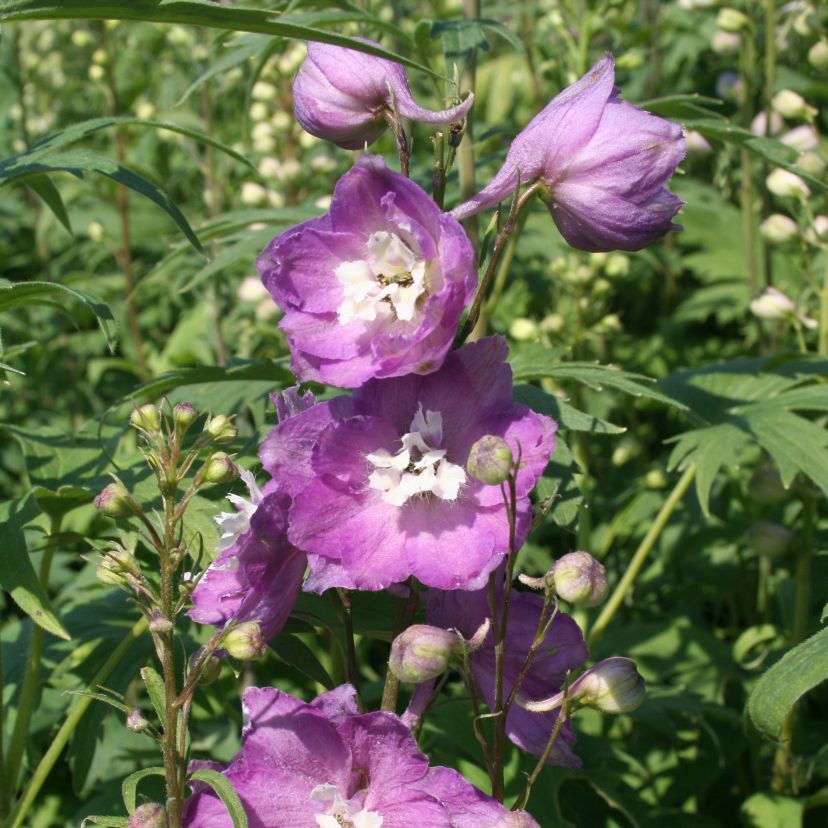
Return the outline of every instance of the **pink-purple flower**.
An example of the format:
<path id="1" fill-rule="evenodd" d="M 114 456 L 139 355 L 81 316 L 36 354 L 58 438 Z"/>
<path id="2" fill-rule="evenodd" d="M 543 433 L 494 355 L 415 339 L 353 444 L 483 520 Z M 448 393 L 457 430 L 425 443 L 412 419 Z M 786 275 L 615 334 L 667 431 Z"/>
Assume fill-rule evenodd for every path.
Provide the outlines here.
<path id="1" fill-rule="evenodd" d="M 670 230 L 681 229 L 671 221 L 684 202 L 663 187 L 685 155 L 685 143 L 681 127 L 620 100 L 614 82 L 613 57 L 606 56 L 578 81 L 555 97 L 514 139 L 501 169 L 480 193 L 451 211 L 460 220 L 493 206 L 513 194 L 519 178 L 521 184 L 539 179 L 543 187 L 542 194 L 559 231 L 570 245 L 587 251 L 636 250 L 646 246 Z"/>
<path id="2" fill-rule="evenodd" d="M 336 828 L 347 824 L 359 828 L 410 828 L 415 825 L 437 828 L 536 828 L 537 824 L 527 813 L 513 812 L 473 787 L 456 771 L 442 767 L 431 768 L 410 733 L 397 717 L 385 712 L 358 714 L 353 687 L 345 685 L 322 695 L 309 704 L 273 688 L 249 688 L 243 693 L 244 725 L 241 750 L 225 769 L 210 762 L 208 766 L 221 770 L 236 790 L 244 806 L 250 828 Z M 232 822 L 222 802 L 205 783 L 193 783 L 193 794 L 186 804 L 183 822 L 184 828 L 231 828 Z M 195 769 L 205 763 L 193 763 Z"/>
<path id="3" fill-rule="evenodd" d="M 518 691 L 521 699 L 536 700 L 545 699 L 559 691 L 568 672 L 580 667 L 589 654 L 580 629 L 573 619 L 564 613 L 558 612 Z M 504 699 L 508 697 L 522 668 L 536 632 L 544 601 L 539 594 L 513 591 L 511 595 L 504 653 Z M 472 593 L 434 590 L 428 594 L 427 622 L 445 628 L 454 628 L 465 636 L 473 634 L 490 614 L 486 588 Z M 506 721 L 506 733 L 510 740 L 519 747 L 538 757 L 542 755 L 557 719 L 558 711 L 539 713 L 527 711 L 516 702 L 510 707 Z M 481 647 L 469 655 L 469 665 L 487 704 L 493 708 L 495 687 L 495 660 L 493 630 L 490 630 Z M 563 723 L 548 762 L 573 767 L 581 767 L 581 761 L 571 748 L 576 738 L 569 721 Z"/>
<path id="4" fill-rule="evenodd" d="M 457 220 L 442 211 L 416 183 L 387 169 L 381 158 L 367 154 L 336 184 L 329 214 L 303 222 L 271 241 L 257 262 L 265 286 L 286 314 L 280 324 L 288 339 L 292 356 L 292 367 L 298 378 L 353 388 L 372 378 L 428 373 L 439 368 L 454 338 L 459 317 L 477 285 L 473 248 Z"/>
<path id="5" fill-rule="evenodd" d="M 307 552 L 311 573 L 305 588 L 320 591 L 332 587 L 378 590 L 413 576 L 426 585 L 444 589 L 475 589 L 481 587 L 509 549 L 509 523 L 500 487 L 484 485 L 467 474 L 465 467 L 471 446 L 486 433 L 504 438 L 521 461 L 517 479 L 517 544 L 523 543 L 531 524 L 529 493 L 543 472 L 554 447 L 555 422 L 513 401 L 511 371 L 506 363 L 507 345 L 500 337 L 488 337 L 451 353 L 439 371 L 423 376 L 415 375 L 368 382 L 349 397 L 338 397 L 316 405 L 278 425 L 264 441 L 260 454 L 264 466 L 292 495 L 288 535 L 294 545 Z"/>
<path id="6" fill-rule="evenodd" d="M 441 111 L 428 110 L 418 105 L 411 94 L 404 68 L 400 64 L 356 50 L 316 42 L 308 44 L 308 54 L 293 82 L 294 109 L 297 120 L 307 132 L 348 149 L 360 149 L 376 140 L 387 126 L 387 118 L 395 109 L 402 116 L 430 124 L 449 124 L 462 121 L 472 105 L 473 94 L 458 105 Z M 368 39 L 361 40 L 375 46 L 381 45 Z"/>

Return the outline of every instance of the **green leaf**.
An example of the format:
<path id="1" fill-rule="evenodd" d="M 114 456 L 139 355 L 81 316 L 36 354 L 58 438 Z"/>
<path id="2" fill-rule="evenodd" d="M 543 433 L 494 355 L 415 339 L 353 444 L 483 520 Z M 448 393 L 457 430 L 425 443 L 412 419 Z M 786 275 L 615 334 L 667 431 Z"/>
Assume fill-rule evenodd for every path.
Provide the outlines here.
<path id="1" fill-rule="evenodd" d="M 556 442 L 555 451 L 543 476 L 538 480 L 535 490 L 538 500 L 536 509 L 540 516 L 549 516 L 558 526 L 569 527 L 575 524 L 583 500 L 583 496 L 574 476 L 581 471 L 565 441 L 559 437 Z"/>
<path id="2" fill-rule="evenodd" d="M 48 632 L 68 641 L 70 636 L 59 619 L 36 573 L 29 557 L 23 528 L 40 513 L 30 492 L 21 500 L 0 503 L 0 586 L 9 593 L 21 610 L 31 617 L 34 622 Z"/>
<path id="3" fill-rule="evenodd" d="M 516 401 L 527 405 L 535 411 L 553 418 L 563 428 L 575 431 L 583 431 L 595 434 L 615 434 L 624 433 L 627 429 L 615 425 L 607 421 L 581 411 L 572 406 L 563 399 L 530 385 L 515 385 L 513 392 L 513 396 Z"/>
<path id="4" fill-rule="evenodd" d="M 720 107 L 724 104 L 721 99 L 704 96 L 697 93 L 691 94 L 679 94 L 653 99 L 637 104 L 640 108 L 664 117 L 677 119 L 710 118 L 723 119 L 720 114 L 706 107 Z"/>
<path id="5" fill-rule="evenodd" d="M 250 32 L 274 36 L 327 43 L 346 47 L 388 59 L 432 75 L 437 74 L 427 67 L 383 48 L 349 37 L 292 21 L 303 18 L 280 15 L 270 10 L 221 6 L 208 0 L 131 0 L 127 3 L 113 3 L 109 0 L 13 0 L 0 8 L 0 22 L 23 20 L 81 19 L 96 20 L 129 20 L 173 24 L 193 25 L 226 30 Z M 370 17 L 370 22 L 380 24 L 376 18 Z"/>
<path id="6" fill-rule="evenodd" d="M 64 204 L 58 190 L 52 181 L 45 175 L 35 175 L 24 178 L 22 182 L 33 190 L 47 206 L 71 236 L 72 232 L 70 220 Z"/>
<path id="7" fill-rule="evenodd" d="M 232 821 L 233 828 L 248 828 L 248 823 L 246 813 L 239 797 L 229 780 L 216 770 L 208 769 L 199 769 L 189 777 L 189 782 L 197 781 L 204 782 L 212 788 L 222 801 L 227 809 Z"/>
<path id="8" fill-rule="evenodd" d="M 141 769 L 132 773 L 123 780 L 122 785 L 122 794 L 124 803 L 129 814 L 133 813 L 137 805 L 137 791 L 138 783 L 143 779 L 149 776 L 165 776 L 165 771 L 163 767 L 152 767 Z"/>
<path id="9" fill-rule="evenodd" d="M 743 823 L 747 828 L 791 828 L 802 825 L 805 805 L 803 801 L 777 794 L 759 792 L 752 795 L 743 802 L 740 810 Z"/>
<path id="10" fill-rule="evenodd" d="M 84 150 L 72 150 L 64 152 L 54 152 L 48 149 L 37 151 L 36 149 L 8 159 L 0 164 L 0 181 L 9 181 L 36 173 L 55 172 L 59 171 L 68 172 L 82 179 L 84 172 L 98 172 L 146 197 L 164 210 L 184 234 L 197 251 L 206 255 L 198 239 L 181 211 L 173 200 L 149 181 L 133 171 L 106 157 Z"/>
<path id="11" fill-rule="evenodd" d="M 109 828 L 128 828 L 128 820 L 126 817 L 108 816 L 86 816 L 81 824 L 81 828 L 83 828 L 88 823 L 105 826 L 109 826 Z"/>
<path id="12" fill-rule="evenodd" d="M 270 648 L 278 655 L 280 659 L 306 676 L 329 690 L 334 688 L 335 683 L 313 652 L 305 643 L 295 636 L 282 632 L 270 644 Z"/>
<path id="13" fill-rule="evenodd" d="M 140 669 L 140 674 L 147 690 L 148 695 L 160 722 L 165 722 L 165 691 L 163 679 L 154 668 L 148 666 Z"/>
<path id="14" fill-rule="evenodd" d="M 39 305 L 49 302 L 52 297 L 58 297 L 62 308 L 67 296 L 81 303 L 93 312 L 109 347 L 112 351 L 117 341 L 118 326 L 109 306 L 97 297 L 85 291 L 81 291 L 58 283 L 37 281 L 14 283 L 0 279 L 0 312 L 12 310 L 19 307 Z"/>
<path id="15" fill-rule="evenodd" d="M 823 629 L 788 652 L 761 677 L 753 689 L 748 700 L 748 712 L 756 727 L 769 739 L 778 739 L 785 719 L 799 699 L 807 692 L 828 679 L 828 629 Z"/>

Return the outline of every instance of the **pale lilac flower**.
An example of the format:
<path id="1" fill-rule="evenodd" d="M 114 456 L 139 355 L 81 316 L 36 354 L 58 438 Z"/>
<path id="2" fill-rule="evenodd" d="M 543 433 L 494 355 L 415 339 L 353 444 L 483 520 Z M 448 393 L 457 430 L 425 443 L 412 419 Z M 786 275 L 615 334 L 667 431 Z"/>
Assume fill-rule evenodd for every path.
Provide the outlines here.
<path id="1" fill-rule="evenodd" d="M 519 690 L 520 698 L 532 700 L 546 699 L 560 689 L 568 672 L 577 668 L 587 659 L 588 651 L 579 627 L 569 615 L 559 611 Z M 536 632 L 544 600 L 539 594 L 512 591 L 504 652 L 504 699 L 508 697 L 521 670 Z M 427 622 L 442 627 L 453 627 L 465 636 L 473 634 L 490 614 L 487 587 L 474 592 L 446 591 L 433 590 L 428 595 Z M 532 713 L 514 703 L 507 714 L 506 734 L 513 743 L 535 756 L 541 757 L 558 716 L 557 711 L 546 713 Z M 487 704 L 493 708 L 495 687 L 494 633 L 490 631 L 481 647 L 469 655 L 469 665 Z M 579 768 L 582 762 L 571 749 L 576 737 L 568 721 L 562 727 L 548 762 Z"/>
<path id="2" fill-rule="evenodd" d="M 308 58 L 303 62 L 293 82 L 294 106 L 296 118 L 305 130 L 315 136 L 328 140 L 346 149 L 360 149 L 376 140 L 387 126 L 387 117 L 393 113 L 394 106 L 400 115 L 429 124 L 449 124 L 462 121 L 472 105 L 473 94 L 458 105 L 442 111 L 429 110 L 418 105 L 411 94 L 404 68 L 400 64 L 362 52 L 338 46 L 319 43 L 308 43 Z M 379 47 L 377 42 L 361 38 L 366 43 Z"/>
<path id="3" fill-rule="evenodd" d="M 529 492 L 543 472 L 554 446 L 555 422 L 512 400 L 511 370 L 506 363 L 507 347 L 502 337 L 488 337 L 451 353 L 440 370 L 425 376 L 412 375 L 368 382 L 349 397 L 338 397 L 315 406 L 277 426 L 264 441 L 260 454 L 264 467 L 285 486 L 292 498 L 289 534 L 291 542 L 308 553 L 311 575 L 304 588 L 319 591 L 333 586 L 377 590 L 414 576 L 427 585 L 447 589 L 480 588 L 509 548 L 509 525 L 500 487 L 480 483 L 465 474 L 465 466 L 471 446 L 486 433 L 505 438 L 521 465 L 517 477 L 517 543 L 524 541 L 530 526 Z"/>
<path id="4" fill-rule="evenodd" d="M 262 280 L 285 315 L 280 324 L 290 343 L 293 371 L 303 380 L 314 380 L 342 387 L 355 387 L 372 378 L 429 373 L 439 367 L 451 345 L 462 310 L 471 299 L 477 283 L 473 248 L 458 222 L 440 209 L 416 183 L 387 169 L 381 158 L 367 154 L 337 182 L 329 214 L 303 222 L 272 241 L 257 261 Z"/>
<path id="5" fill-rule="evenodd" d="M 539 178 L 545 190 L 550 212 L 563 237 L 573 246 L 587 251 L 638 250 L 677 226 L 670 222 L 684 202 L 663 188 L 686 153 L 681 127 L 620 100 L 614 82 L 613 58 L 607 55 L 578 81 L 555 97 L 513 141 L 502 168 L 481 192 L 452 211 L 461 220 L 492 206 L 514 194 L 518 177 L 523 184 Z"/>
<path id="6" fill-rule="evenodd" d="M 210 762 L 209 766 L 222 771 L 241 798 L 250 828 L 339 828 L 344 825 L 360 828 L 408 828 L 415 825 L 431 828 L 537 828 L 537 823 L 526 813 L 513 813 L 469 784 L 458 772 L 442 767 L 428 768 L 428 758 L 422 754 L 407 728 L 392 714 L 381 712 L 358 714 L 354 689 L 346 685 L 324 694 L 308 704 L 273 688 L 248 688 L 243 695 L 244 725 L 241 750 L 225 769 Z M 231 828 L 232 823 L 224 805 L 205 783 L 193 783 L 193 794 L 186 803 L 183 824 L 187 828 Z M 206 763 L 193 763 L 192 768 L 204 767 Z"/>

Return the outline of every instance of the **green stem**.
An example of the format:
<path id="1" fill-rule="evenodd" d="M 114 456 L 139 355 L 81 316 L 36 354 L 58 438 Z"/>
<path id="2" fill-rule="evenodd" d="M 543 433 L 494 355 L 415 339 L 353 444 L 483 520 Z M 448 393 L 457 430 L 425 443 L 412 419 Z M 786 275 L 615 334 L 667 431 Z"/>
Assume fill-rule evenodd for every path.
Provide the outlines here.
<path id="1" fill-rule="evenodd" d="M 635 580 L 662 531 L 696 475 L 697 467 L 692 463 L 684 472 L 660 510 L 653 523 L 634 554 L 624 575 L 593 625 L 589 638 L 590 648 L 594 647 L 609 624 L 634 584 Z"/>
<path id="2" fill-rule="evenodd" d="M 66 719 L 38 764 L 22 796 L 6 822 L 2 828 L 21 828 L 43 785 L 84 714 L 94 700 L 91 696 L 77 696 L 74 704 L 69 711 Z M 140 618 L 133 626 L 92 679 L 89 686 L 93 688 L 106 682 L 124 657 L 146 629 L 147 624 L 146 619 Z"/>
<path id="3" fill-rule="evenodd" d="M 39 695 L 41 665 L 44 631 L 42 627 L 33 623 L 30 638 L 24 677 L 20 692 L 20 701 L 14 728 L 10 739 L 6 761 L 6 777 L 10 788 L 16 788 L 19 780 L 22 760 L 29 734 L 30 723 Z M 40 585 L 45 591 L 48 587 L 49 576 L 57 542 L 56 536 L 60 531 L 62 517 L 52 517 L 50 524 L 49 536 L 40 568 Z"/>
<path id="4" fill-rule="evenodd" d="M 360 696 L 359 689 L 359 674 L 356 657 L 356 650 L 354 634 L 352 608 L 349 594 L 346 589 L 336 588 L 341 602 L 343 624 L 345 633 L 347 659 L 346 664 L 346 671 L 349 683 L 353 686 L 356 692 L 358 700 Z"/>

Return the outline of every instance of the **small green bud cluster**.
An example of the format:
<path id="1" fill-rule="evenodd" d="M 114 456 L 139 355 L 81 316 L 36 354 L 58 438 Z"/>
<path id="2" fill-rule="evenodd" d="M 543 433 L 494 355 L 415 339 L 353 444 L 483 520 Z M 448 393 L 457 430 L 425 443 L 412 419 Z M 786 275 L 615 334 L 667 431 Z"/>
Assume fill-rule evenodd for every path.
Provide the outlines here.
<path id="1" fill-rule="evenodd" d="M 106 551 L 97 568 L 96 575 L 99 581 L 104 584 L 124 587 L 129 586 L 135 586 L 142 580 L 141 572 L 133 554 L 121 546 L 114 545 Z"/>

